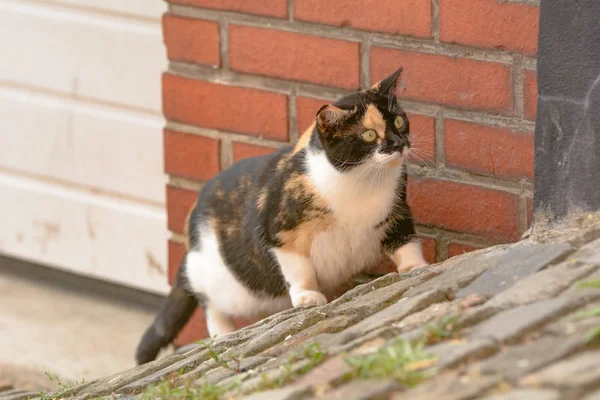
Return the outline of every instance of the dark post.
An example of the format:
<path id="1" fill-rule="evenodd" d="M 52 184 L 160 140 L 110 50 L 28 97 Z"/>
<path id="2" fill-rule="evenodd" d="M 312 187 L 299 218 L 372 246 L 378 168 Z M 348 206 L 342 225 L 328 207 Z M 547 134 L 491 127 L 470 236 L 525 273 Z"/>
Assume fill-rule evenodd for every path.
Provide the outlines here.
<path id="1" fill-rule="evenodd" d="M 535 134 L 535 177 L 534 200 L 534 224 L 543 221 L 556 223 L 573 214 L 600 210 L 600 0 L 541 0 L 539 43 L 537 63 L 539 95 Z"/>

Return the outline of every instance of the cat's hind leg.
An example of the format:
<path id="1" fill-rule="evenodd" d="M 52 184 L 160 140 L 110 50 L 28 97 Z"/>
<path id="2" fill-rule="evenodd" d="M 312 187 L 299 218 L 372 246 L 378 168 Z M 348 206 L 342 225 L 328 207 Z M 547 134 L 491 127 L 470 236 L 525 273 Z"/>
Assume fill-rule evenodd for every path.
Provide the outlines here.
<path id="1" fill-rule="evenodd" d="M 208 331 L 211 338 L 217 336 L 221 336 L 235 331 L 236 328 L 231 317 L 223 313 L 217 309 L 209 303 L 204 307 Z"/>

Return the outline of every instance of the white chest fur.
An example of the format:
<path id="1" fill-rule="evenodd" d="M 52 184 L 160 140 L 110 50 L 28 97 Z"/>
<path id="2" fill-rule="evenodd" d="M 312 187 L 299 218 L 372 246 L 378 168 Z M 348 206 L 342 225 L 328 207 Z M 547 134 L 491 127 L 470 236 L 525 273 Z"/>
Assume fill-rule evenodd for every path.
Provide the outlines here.
<path id="1" fill-rule="evenodd" d="M 320 287 L 324 290 L 330 289 L 346 280 L 379 258 L 381 250 L 380 244 L 384 232 L 375 226 L 387 217 L 394 203 L 397 185 L 401 174 L 401 166 L 391 167 L 379 164 L 369 164 L 355 168 L 348 172 L 339 172 L 329 163 L 324 154 L 310 154 L 307 159 L 308 173 L 310 179 L 333 212 L 336 223 L 326 231 L 319 233 L 312 242 L 310 255 Z"/>

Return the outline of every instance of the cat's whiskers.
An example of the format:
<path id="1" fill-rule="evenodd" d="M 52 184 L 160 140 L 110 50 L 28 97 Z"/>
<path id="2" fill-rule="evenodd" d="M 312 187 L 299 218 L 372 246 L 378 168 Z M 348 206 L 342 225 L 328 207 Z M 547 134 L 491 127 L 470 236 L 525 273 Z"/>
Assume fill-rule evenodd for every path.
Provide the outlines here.
<path id="1" fill-rule="evenodd" d="M 435 166 L 437 162 L 431 155 L 421 149 L 415 148 L 411 150 L 411 154 L 416 160 L 428 166 L 434 167 Z"/>
<path id="2" fill-rule="evenodd" d="M 357 178 L 354 182 L 354 186 L 355 194 L 358 195 L 359 193 L 360 187 L 364 179 L 371 175 L 370 171 L 376 168 L 378 163 L 372 158 L 371 158 L 365 168 L 361 171 L 360 172 Z"/>

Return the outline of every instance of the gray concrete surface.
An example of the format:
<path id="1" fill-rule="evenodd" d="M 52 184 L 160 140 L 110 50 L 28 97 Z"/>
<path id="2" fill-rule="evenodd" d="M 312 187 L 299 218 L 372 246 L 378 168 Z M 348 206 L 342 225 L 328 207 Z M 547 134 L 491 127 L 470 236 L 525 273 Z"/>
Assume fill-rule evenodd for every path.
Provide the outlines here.
<path id="1" fill-rule="evenodd" d="M 145 304 L 136 303 L 144 294 L 135 293 L 123 296 L 124 289 L 106 285 L 102 288 L 90 287 L 90 281 L 83 283 L 75 277 L 58 275 L 53 271 L 50 278 L 43 270 L 40 275 L 26 270 L 22 263 L 0 257 L 0 381 L 10 381 L 14 386 L 24 389 L 54 388 L 44 373 L 49 372 L 67 381 L 91 380 L 118 372 L 134 366 L 134 351 L 141 334 L 153 317 L 156 304 L 161 298 L 156 297 Z"/>

